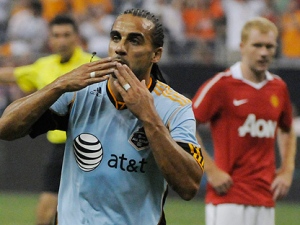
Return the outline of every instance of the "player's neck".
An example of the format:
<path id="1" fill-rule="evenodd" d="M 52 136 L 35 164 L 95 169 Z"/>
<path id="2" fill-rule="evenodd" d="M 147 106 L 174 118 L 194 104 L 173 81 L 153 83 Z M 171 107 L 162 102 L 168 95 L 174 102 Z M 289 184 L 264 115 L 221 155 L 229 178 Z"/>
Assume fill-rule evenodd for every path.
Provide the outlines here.
<path id="1" fill-rule="evenodd" d="M 62 53 L 61 56 L 60 63 L 64 63 L 69 62 L 69 61 L 71 58 L 73 54 L 73 52 L 71 52 L 71 53 L 63 55 Z"/>
<path id="2" fill-rule="evenodd" d="M 244 65 L 241 66 L 242 74 L 243 78 L 251 82 L 255 83 L 259 83 L 265 80 L 266 78 L 266 71 L 258 71 Z"/>

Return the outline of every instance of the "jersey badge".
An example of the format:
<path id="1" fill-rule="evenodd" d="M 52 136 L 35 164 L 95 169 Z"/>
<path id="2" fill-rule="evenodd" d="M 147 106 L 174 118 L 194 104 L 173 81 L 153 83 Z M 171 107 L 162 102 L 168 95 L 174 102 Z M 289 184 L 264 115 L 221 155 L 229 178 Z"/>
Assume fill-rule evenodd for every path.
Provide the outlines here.
<path id="1" fill-rule="evenodd" d="M 143 150 L 149 147 L 149 143 L 148 141 L 143 127 L 140 128 L 132 134 L 129 140 L 130 144 L 138 151 Z"/>
<path id="2" fill-rule="evenodd" d="M 270 98 L 271 105 L 275 108 L 277 108 L 279 105 L 279 100 L 278 96 L 274 95 L 273 94 Z"/>

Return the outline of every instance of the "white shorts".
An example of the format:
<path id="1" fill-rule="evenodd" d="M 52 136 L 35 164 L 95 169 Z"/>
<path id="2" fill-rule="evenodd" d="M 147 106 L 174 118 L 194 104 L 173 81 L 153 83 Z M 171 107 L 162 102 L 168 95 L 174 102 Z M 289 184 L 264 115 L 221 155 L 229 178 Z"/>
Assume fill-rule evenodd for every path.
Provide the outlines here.
<path id="1" fill-rule="evenodd" d="M 206 225 L 275 225 L 275 211 L 273 207 L 253 206 L 244 205 L 236 204 L 218 204 L 220 205 L 207 204 L 205 208 L 205 215 Z"/>

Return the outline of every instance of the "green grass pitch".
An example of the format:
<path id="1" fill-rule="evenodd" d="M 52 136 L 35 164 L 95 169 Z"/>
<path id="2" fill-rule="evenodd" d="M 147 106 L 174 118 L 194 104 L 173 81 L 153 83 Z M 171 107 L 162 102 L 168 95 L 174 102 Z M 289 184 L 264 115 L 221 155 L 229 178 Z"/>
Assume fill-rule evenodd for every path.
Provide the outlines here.
<path id="1" fill-rule="evenodd" d="M 34 223 L 36 205 L 38 200 L 38 194 L 14 193 L 4 193 L 0 193 L 0 225 L 33 225 Z M 204 225 L 204 206 L 203 199 L 196 198 L 188 202 L 174 197 L 169 197 L 166 202 L 165 211 L 167 222 L 168 225 Z M 291 203 L 282 201 L 277 204 L 276 211 L 276 225 L 299 225 L 300 217 L 300 203 Z"/>

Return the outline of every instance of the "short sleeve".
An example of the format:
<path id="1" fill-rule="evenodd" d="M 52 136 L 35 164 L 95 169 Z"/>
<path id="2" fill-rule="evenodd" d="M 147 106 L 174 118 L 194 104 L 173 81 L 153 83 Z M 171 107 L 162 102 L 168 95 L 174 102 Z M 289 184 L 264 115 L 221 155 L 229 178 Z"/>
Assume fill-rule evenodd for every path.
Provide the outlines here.
<path id="1" fill-rule="evenodd" d="M 74 100 L 76 95 L 74 92 L 68 92 L 64 94 L 49 108 L 53 111 L 59 115 L 66 115 L 69 111 L 70 106 Z"/>
<path id="2" fill-rule="evenodd" d="M 195 115 L 196 120 L 202 123 L 203 123 L 207 122 L 219 112 L 222 107 L 224 101 L 224 97 L 223 88 L 220 80 L 222 76 L 216 75 L 211 79 L 207 81 L 201 86 L 200 86 L 192 100 L 192 105 L 193 111 Z"/>
<path id="3" fill-rule="evenodd" d="M 197 142 L 195 135 L 196 133 L 196 123 L 194 115 L 191 107 L 191 103 L 186 105 L 176 110 L 170 118 L 170 120 L 168 124 L 171 136 L 175 141 L 180 142 L 191 143 L 195 145 L 199 145 Z"/>

